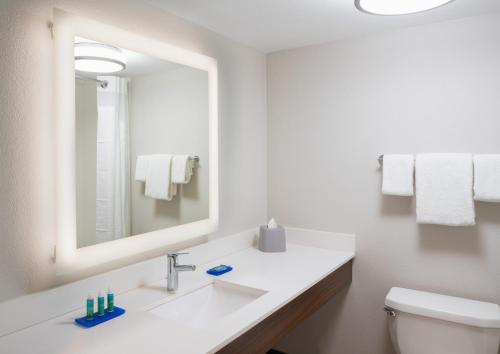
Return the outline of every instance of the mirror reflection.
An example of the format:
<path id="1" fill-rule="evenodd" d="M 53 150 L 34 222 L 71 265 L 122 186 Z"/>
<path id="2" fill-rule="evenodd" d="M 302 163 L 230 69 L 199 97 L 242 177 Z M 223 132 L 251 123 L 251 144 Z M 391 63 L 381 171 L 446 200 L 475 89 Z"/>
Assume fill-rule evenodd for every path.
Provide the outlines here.
<path id="1" fill-rule="evenodd" d="M 75 123 L 77 247 L 82 247 L 158 230 L 208 218 L 209 213 L 208 176 L 208 72 L 87 39 L 78 37 L 75 40 Z"/>

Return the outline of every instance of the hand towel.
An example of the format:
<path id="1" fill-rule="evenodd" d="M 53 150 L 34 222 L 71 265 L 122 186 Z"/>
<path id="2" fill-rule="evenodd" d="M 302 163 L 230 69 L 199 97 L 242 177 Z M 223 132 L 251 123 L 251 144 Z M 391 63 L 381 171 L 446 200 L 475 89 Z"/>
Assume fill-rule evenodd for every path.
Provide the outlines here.
<path id="1" fill-rule="evenodd" d="M 414 156 L 410 154 L 405 155 L 401 154 L 393 154 L 391 155 L 384 155 L 383 160 L 383 172 L 382 193 L 386 195 L 407 196 L 414 196 Z"/>
<path id="2" fill-rule="evenodd" d="M 172 182 L 171 175 L 172 159 L 172 155 L 152 155 L 149 160 L 149 166 L 147 170 L 145 190 L 145 195 L 152 198 L 171 201 L 176 193 L 176 189 Z"/>
<path id="3" fill-rule="evenodd" d="M 178 184 L 186 184 L 190 181 L 192 174 L 194 162 L 189 155 L 174 155 L 172 162 L 172 182 Z"/>
<path id="4" fill-rule="evenodd" d="M 421 154 L 416 156 L 416 197 L 417 219 L 418 223 L 447 225 L 452 226 L 466 226 L 475 224 L 475 215 L 472 189 L 473 179 L 472 154 Z"/>
<path id="5" fill-rule="evenodd" d="M 500 155 L 476 155 L 473 157 L 474 167 L 474 199 L 479 201 L 494 202 L 500 202 Z"/>
<path id="6" fill-rule="evenodd" d="M 136 163 L 135 176 L 135 180 L 141 182 L 145 182 L 146 180 L 147 173 L 149 164 L 149 160 L 151 156 L 152 155 L 139 155 L 137 158 Z"/>

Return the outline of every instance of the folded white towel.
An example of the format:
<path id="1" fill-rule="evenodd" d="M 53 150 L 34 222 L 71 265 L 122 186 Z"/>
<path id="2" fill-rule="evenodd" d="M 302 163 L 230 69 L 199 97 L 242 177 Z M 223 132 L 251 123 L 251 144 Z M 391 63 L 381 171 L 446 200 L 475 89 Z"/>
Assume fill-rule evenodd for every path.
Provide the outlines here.
<path id="1" fill-rule="evenodd" d="M 172 200 L 176 193 L 176 189 L 172 182 L 171 175 L 172 159 L 172 155 L 151 155 L 149 161 L 149 166 L 147 170 L 145 190 L 145 195 L 152 198 L 164 200 Z"/>
<path id="2" fill-rule="evenodd" d="M 479 201 L 494 202 L 500 202 L 500 155 L 475 155 L 473 159 L 474 163 L 474 199 Z"/>
<path id="3" fill-rule="evenodd" d="M 393 154 L 391 155 L 384 155 L 383 160 L 383 172 L 382 193 L 387 195 L 408 196 L 414 196 L 414 156 L 409 154 L 408 155 L 398 154 Z"/>
<path id="4" fill-rule="evenodd" d="M 136 163 L 135 176 L 135 180 L 141 182 L 145 182 L 149 165 L 149 160 L 151 156 L 152 155 L 139 155 L 137 158 Z"/>
<path id="5" fill-rule="evenodd" d="M 178 184 L 185 184 L 189 183 L 192 175 L 193 169 L 193 161 L 189 155 L 174 155 L 172 162 L 172 182 Z"/>
<path id="6" fill-rule="evenodd" d="M 416 156 L 416 199 L 417 223 L 438 224 L 456 226 L 466 226 L 475 224 L 475 215 L 472 189 L 473 175 L 472 154 L 422 154 Z"/>

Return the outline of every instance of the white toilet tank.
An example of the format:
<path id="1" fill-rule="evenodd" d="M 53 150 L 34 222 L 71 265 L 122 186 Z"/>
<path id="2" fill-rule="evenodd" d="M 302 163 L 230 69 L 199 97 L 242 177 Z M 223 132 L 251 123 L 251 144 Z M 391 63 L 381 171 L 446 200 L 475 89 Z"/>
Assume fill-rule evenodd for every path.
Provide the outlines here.
<path id="1" fill-rule="evenodd" d="M 385 300 L 386 310 L 390 316 L 389 324 L 393 346 L 399 354 L 498 354 L 500 341 L 500 306 L 495 304 L 407 289 L 394 287 L 388 293 Z"/>

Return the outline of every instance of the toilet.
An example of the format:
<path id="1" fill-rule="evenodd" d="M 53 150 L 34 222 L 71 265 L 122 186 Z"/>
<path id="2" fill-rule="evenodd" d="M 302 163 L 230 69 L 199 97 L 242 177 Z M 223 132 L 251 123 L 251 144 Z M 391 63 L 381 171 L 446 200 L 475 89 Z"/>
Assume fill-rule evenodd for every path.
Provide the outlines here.
<path id="1" fill-rule="evenodd" d="M 385 303 L 385 310 L 389 316 L 389 327 L 392 342 L 397 354 L 499 354 L 500 334 L 500 306 L 495 304 L 403 288 L 393 287 L 386 296 Z"/>

